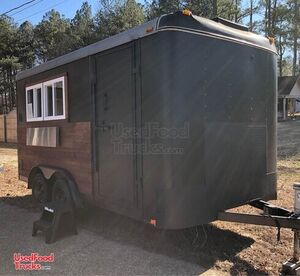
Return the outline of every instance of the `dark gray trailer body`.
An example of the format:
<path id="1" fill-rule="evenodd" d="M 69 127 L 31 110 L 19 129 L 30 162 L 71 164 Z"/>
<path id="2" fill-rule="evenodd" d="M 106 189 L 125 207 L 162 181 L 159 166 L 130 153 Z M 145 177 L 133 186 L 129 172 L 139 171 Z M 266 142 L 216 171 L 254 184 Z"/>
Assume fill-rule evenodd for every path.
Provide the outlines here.
<path id="1" fill-rule="evenodd" d="M 19 125 L 29 128 L 30 124 L 21 121 L 26 116 L 24 90 L 27 84 L 39 82 L 52 76 L 66 73 L 68 77 L 68 122 L 90 122 L 90 167 L 91 181 L 83 182 L 75 179 L 78 189 L 84 196 L 102 207 L 136 219 L 146 221 L 163 228 L 184 228 L 209 222 L 216 219 L 219 211 L 242 205 L 251 200 L 261 198 L 265 200 L 276 199 L 276 91 L 277 85 L 275 48 L 269 40 L 246 31 L 202 18 L 175 13 L 163 16 L 137 28 L 79 50 L 19 74 L 18 79 L 18 111 Z M 48 162 L 44 158 L 27 167 L 33 167 Z M 19 156 L 31 151 L 20 146 Z M 64 125 L 58 124 L 60 135 L 64 134 Z M 60 168 L 69 172 L 73 170 L 66 165 Z M 24 170 L 21 174 L 27 178 L 30 171 Z M 46 121 L 38 126 L 48 126 Z"/>

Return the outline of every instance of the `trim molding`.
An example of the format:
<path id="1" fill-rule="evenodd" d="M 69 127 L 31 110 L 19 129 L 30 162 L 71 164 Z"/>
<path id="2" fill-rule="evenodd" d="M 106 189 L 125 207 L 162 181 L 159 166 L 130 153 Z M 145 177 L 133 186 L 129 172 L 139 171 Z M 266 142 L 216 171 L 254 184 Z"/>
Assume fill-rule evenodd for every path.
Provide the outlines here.
<path id="1" fill-rule="evenodd" d="M 159 29 L 157 32 L 168 31 L 173 31 L 184 32 L 202 36 L 204 36 L 216 39 L 223 40 L 236 43 L 239 44 L 249 46 L 255 48 L 261 49 L 272 53 L 277 55 L 277 54 L 276 50 L 272 50 L 269 48 L 258 45 L 247 41 L 243 40 L 218 34 L 204 31 L 198 31 L 194 29 L 183 28 L 170 26 L 166 26 Z"/>

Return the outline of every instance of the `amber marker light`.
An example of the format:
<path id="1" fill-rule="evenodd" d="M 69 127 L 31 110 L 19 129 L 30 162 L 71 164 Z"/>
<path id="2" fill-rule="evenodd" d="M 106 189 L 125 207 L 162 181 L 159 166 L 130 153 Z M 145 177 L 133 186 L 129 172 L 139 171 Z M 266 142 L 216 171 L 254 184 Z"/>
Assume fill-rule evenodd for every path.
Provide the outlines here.
<path id="1" fill-rule="evenodd" d="M 156 227 L 156 219 L 150 219 L 150 224 Z"/>
<path id="2" fill-rule="evenodd" d="M 275 44 L 275 38 L 273 37 L 268 37 L 270 45 L 271 44 Z"/>
<path id="3" fill-rule="evenodd" d="M 192 15 L 192 12 L 190 11 L 191 10 L 185 9 L 182 11 L 183 15 L 190 16 Z"/>
<path id="4" fill-rule="evenodd" d="M 146 33 L 149 33 L 153 31 L 153 26 L 149 26 L 148 28 L 147 26 Z"/>

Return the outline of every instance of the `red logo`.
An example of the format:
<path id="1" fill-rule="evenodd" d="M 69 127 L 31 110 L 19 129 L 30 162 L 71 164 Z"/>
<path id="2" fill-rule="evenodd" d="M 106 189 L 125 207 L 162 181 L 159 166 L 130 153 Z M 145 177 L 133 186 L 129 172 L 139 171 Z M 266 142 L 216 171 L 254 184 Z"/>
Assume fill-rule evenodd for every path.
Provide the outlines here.
<path id="1" fill-rule="evenodd" d="M 34 252 L 29 255 L 23 255 L 20 253 L 14 253 L 13 258 L 14 263 L 16 271 L 17 270 L 31 270 L 29 271 L 36 270 L 50 270 L 51 266 L 45 264 L 53 263 L 54 261 L 54 252 L 49 255 L 41 255 L 38 253 Z"/>

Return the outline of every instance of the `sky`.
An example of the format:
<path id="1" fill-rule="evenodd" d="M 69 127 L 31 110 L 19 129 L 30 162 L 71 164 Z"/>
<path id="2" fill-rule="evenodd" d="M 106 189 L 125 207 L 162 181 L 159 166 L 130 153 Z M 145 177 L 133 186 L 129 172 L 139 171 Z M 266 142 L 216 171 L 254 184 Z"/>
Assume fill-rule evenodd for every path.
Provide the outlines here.
<path id="1" fill-rule="evenodd" d="M 32 2 L 18 9 L 12 11 L 7 14 L 13 18 L 18 25 L 27 20 L 31 22 L 32 24 L 36 24 L 41 21 L 46 12 L 52 9 L 55 9 L 68 18 L 73 18 L 75 14 L 76 10 L 80 9 L 83 2 L 86 1 L 92 6 L 92 11 L 94 15 L 99 8 L 99 0 L 0 0 L 0 15 L 27 2 L 32 1 Z M 244 9 L 248 4 L 248 0 L 242 0 L 242 5 Z M 244 24 L 249 20 L 245 17 Z M 137 2 L 144 3 L 144 0 L 141 0 Z M 257 20 L 257 16 L 255 16 L 254 20 Z"/>
<path id="2" fill-rule="evenodd" d="M 27 20 L 33 23 L 33 24 L 37 24 L 42 19 L 44 14 L 49 10 L 54 9 L 65 15 L 68 18 L 73 18 L 75 14 L 76 10 L 80 9 L 83 2 L 87 1 L 92 7 L 93 14 L 97 11 L 99 7 L 99 0 L 34 0 L 33 2 L 7 14 L 13 18 L 14 18 L 15 22 L 19 24 Z M 31 0 L 0 0 L 0 15 L 8 11 Z"/>

